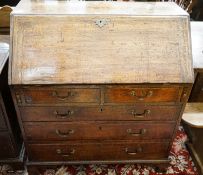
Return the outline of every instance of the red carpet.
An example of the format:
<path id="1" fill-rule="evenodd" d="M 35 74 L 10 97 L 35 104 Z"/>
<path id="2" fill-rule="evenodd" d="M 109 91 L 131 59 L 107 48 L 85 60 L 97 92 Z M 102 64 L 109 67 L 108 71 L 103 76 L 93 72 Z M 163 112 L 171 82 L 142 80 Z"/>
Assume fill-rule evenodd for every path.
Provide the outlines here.
<path id="1" fill-rule="evenodd" d="M 142 167 L 139 165 L 82 165 L 78 166 L 71 166 L 63 167 L 58 170 L 48 170 L 43 174 L 46 175 L 157 175 L 162 173 L 157 173 L 153 168 L 148 166 L 144 167 Z M 187 136 L 184 131 L 182 127 L 179 127 L 176 138 L 175 138 L 169 158 L 171 159 L 170 165 L 167 170 L 166 174 L 191 175 L 197 175 L 197 172 L 193 162 L 185 146 L 185 143 L 187 139 Z"/>

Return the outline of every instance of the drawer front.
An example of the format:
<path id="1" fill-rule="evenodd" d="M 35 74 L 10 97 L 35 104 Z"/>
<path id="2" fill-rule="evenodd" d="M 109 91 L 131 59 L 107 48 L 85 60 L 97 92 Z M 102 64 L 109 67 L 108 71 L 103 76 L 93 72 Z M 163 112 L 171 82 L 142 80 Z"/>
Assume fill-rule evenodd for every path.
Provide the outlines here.
<path id="1" fill-rule="evenodd" d="M 145 159 L 149 160 L 152 159 L 156 159 L 167 158 L 168 154 L 168 150 L 169 142 L 160 142 L 140 143 L 126 142 L 100 143 L 96 142 L 94 143 L 84 143 L 54 144 L 29 144 L 27 148 L 28 153 L 28 157 L 30 161 L 69 161 L 67 160 L 74 161 L 88 161 L 111 160 L 126 160 Z"/>
<path id="2" fill-rule="evenodd" d="M 48 107 L 20 107 L 21 116 L 23 121 L 85 121 L 98 120 L 96 121 L 103 120 L 158 120 L 175 120 L 179 115 L 181 106 L 163 106 L 143 105 L 137 105 L 133 106 L 106 106 L 88 107 L 84 106 L 80 107 L 69 106 L 57 107 L 52 106 Z"/>
<path id="3" fill-rule="evenodd" d="M 5 116 L 1 103 L 0 104 L 0 130 L 4 130 L 7 129 L 5 118 Z"/>
<path id="4" fill-rule="evenodd" d="M 180 101 L 182 91 L 182 87 L 167 87 L 159 88 L 151 87 L 130 88 L 132 87 L 126 88 L 128 87 L 121 88 L 111 87 L 113 88 L 108 88 L 105 90 L 104 101 L 107 103 L 122 103 L 149 102 L 175 102 Z"/>
<path id="5" fill-rule="evenodd" d="M 100 101 L 100 89 L 96 88 L 47 88 L 43 87 L 45 88 L 39 88 L 33 89 L 35 88 L 27 89 L 23 89 L 21 93 L 21 99 L 24 99 L 24 103 L 27 104 L 47 104 L 66 103 L 99 103 Z M 19 101 L 19 97 L 18 96 L 17 101 Z"/>
<path id="6" fill-rule="evenodd" d="M 27 137 L 27 140 L 31 141 L 40 140 L 51 140 L 49 141 L 56 140 L 74 140 L 81 139 L 79 140 L 92 139 L 103 139 L 101 140 L 108 139 L 132 139 L 136 140 L 153 139 L 170 139 L 173 133 L 175 126 L 175 122 L 167 122 L 169 123 L 163 122 L 164 123 L 158 122 L 147 122 L 149 123 L 143 122 L 102 122 L 60 122 L 27 122 L 24 123 L 25 133 Z"/>
<path id="7" fill-rule="evenodd" d="M 12 145 L 12 141 L 11 140 L 8 132 L 2 132 L 4 131 L 0 132 L 0 159 L 9 158 L 15 157 L 14 149 Z"/>

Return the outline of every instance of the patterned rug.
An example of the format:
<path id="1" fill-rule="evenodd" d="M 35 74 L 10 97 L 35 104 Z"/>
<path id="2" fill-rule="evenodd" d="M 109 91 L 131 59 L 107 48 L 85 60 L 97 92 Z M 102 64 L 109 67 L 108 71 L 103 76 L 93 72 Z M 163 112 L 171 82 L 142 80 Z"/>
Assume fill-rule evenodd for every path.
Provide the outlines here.
<path id="1" fill-rule="evenodd" d="M 155 171 L 155 169 L 149 166 L 144 166 L 144 167 L 137 164 L 133 165 L 133 164 L 129 165 L 125 164 L 122 165 L 120 164 L 118 165 L 81 165 L 79 166 L 71 165 L 55 170 L 50 169 L 46 171 L 43 175 L 155 175 L 162 174 L 164 173 L 159 173 Z M 187 136 L 184 131 L 182 127 L 180 126 L 173 144 L 169 157 L 170 161 L 170 165 L 167 169 L 166 173 L 164 174 L 177 175 L 198 175 L 196 168 L 185 146 L 185 142 L 187 141 Z M 12 173 L 5 173 L 5 167 L 0 167 L 0 175 L 9 175 Z M 28 173 L 23 173 L 26 174 Z"/>

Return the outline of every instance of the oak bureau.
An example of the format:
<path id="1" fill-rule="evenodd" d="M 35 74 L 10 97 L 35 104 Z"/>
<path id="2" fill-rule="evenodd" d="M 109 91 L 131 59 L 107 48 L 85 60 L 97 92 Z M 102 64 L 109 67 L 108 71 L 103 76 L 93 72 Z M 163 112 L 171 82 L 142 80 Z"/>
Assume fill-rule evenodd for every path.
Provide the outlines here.
<path id="1" fill-rule="evenodd" d="M 65 164 L 105 163 L 152 163 L 156 164 L 169 163 L 168 154 L 192 86 L 193 78 L 189 15 L 174 3 L 94 2 L 87 2 L 45 1 L 36 1 L 22 0 L 12 13 L 11 17 L 12 23 L 12 44 L 9 74 L 9 81 L 19 120 L 28 156 L 27 164 L 30 174 L 38 174 L 42 166 L 55 166 Z"/>

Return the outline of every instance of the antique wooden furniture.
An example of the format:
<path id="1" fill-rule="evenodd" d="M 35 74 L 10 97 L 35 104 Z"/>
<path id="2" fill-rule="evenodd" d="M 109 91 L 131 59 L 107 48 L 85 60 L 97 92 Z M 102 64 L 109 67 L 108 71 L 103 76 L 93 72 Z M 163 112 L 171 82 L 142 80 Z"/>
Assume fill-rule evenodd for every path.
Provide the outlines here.
<path id="1" fill-rule="evenodd" d="M 159 164 L 169 163 L 168 154 L 190 92 L 193 81 L 193 72 L 188 14 L 174 3 L 97 2 L 67 2 L 63 1 L 57 2 L 32 1 L 23 0 L 15 9 L 12 14 L 12 45 L 9 76 L 9 81 L 28 155 L 27 165 L 30 174 L 39 174 L 40 167 L 53 165 L 87 163 L 149 163 Z"/>
<path id="2" fill-rule="evenodd" d="M 203 174 L 203 141 L 202 137 L 203 133 L 203 83 L 203 33 L 202 35 L 203 27 L 203 22 L 191 22 L 192 47 L 194 68 L 196 77 L 196 79 L 189 99 L 191 103 L 188 103 L 185 110 L 183 117 L 183 125 L 185 130 L 188 135 L 189 139 L 187 145 L 196 165 L 198 169 L 200 174 Z"/>
<path id="3" fill-rule="evenodd" d="M 0 35 L 0 166 L 3 165 L 11 165 L 13 169 L 9 168 L 8 170 L 23 170 L 24 168 L 23 160 L 24 156 L 24 148 L 22 144 L 22 139 L 20 135 L 20 131 L 14 106 L 8 85 L 8 64 L 9 46 L 8 41 L 9 43 L 9 36 L 4 35 Z"/>

